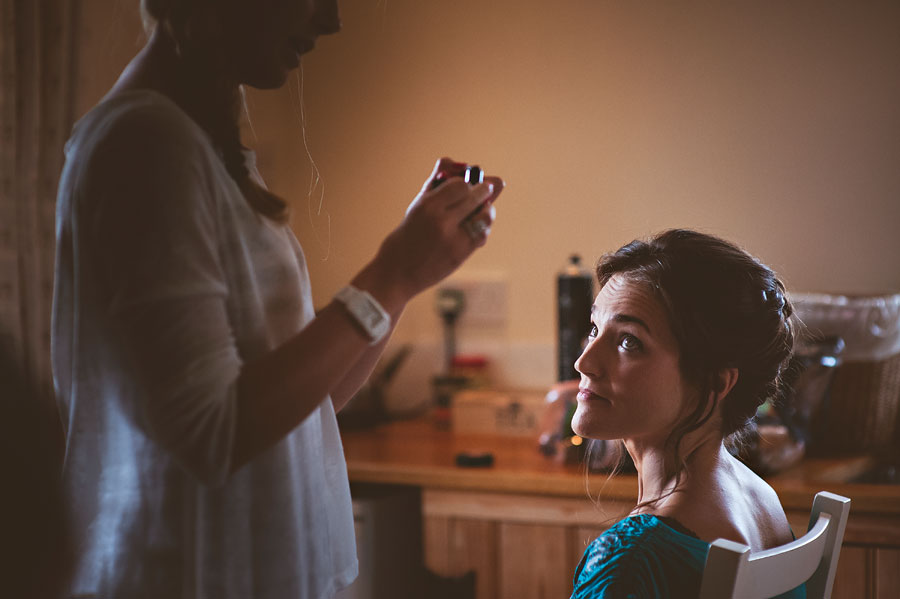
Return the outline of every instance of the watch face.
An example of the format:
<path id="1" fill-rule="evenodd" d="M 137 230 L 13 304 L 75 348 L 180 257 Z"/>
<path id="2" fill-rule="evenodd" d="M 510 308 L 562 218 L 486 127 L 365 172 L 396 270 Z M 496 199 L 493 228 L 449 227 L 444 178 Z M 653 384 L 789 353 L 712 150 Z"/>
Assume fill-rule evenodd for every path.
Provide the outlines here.
<path id="1" fill-rule="evenodd" d="M 390 329 L 390 317 L 372 296 L 364 291 L 348 286 L 341 290 L 335 297 L 346 306 L 348 311 L 363 329 L 373 344 L 381 340 Z"/>
<path id="2" fill-rule="evenodd" d="M 382 323 L 384 319 L 378 312 L 372 311 L 368 311 L 367 315 L 367 328 L 372 329 L 376 328 Z"/>

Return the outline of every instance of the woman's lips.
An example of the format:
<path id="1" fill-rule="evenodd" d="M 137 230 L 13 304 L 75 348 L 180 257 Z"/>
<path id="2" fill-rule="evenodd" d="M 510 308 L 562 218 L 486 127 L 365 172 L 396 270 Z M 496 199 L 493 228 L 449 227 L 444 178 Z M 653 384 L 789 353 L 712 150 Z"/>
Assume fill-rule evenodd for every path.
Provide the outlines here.
<path id="1" fill-rule="evenodd" d="M 298 66 L 303 54 L 307 53 L 313 49 L 315 45 L 315 41 L 304 38 L 291 38 L 286 55 L 286 60 L 289 67 L 294 68 Z"/>
<path id="2" fill-rule="evenodd" d="M 606 398 L 603 397 L 586 388 L 580 388 L 577 397 L 578 400 L 587 401 L 593 401 L 602 400 L 606 401 Z"/>
<path id="3" fill-rule="evenodd" d="M 315 46 L 315 41 L 305 38 L 292 38 L 291 43 L 292 47 L 298 55 L 302 55 L 311 51 Z"/>

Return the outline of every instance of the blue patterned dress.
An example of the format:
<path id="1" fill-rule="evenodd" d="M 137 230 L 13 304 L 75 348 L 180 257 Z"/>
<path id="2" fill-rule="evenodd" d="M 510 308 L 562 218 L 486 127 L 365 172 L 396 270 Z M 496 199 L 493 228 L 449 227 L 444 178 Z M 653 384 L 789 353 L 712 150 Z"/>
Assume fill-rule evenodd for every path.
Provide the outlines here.
<path id="1" fill-rule="evenodd" d="M 575 572 L 572 599 L 633 599 L 698 597 L 702 573 L 710 545 L 673 520 L 645 514 L 624 518 L 602 534 L 589 545 Z M 776 599 L 806 599 L 805 585 L 781 595 Z"/>

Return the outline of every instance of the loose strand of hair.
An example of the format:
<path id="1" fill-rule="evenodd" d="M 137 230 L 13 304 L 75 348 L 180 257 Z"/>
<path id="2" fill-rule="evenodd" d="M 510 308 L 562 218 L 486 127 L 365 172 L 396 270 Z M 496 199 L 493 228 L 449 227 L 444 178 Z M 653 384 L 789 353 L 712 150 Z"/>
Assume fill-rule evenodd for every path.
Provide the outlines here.
<path id="1" fill-rule="evenodd" d="M 708 400 L 704 402 L 698 401 L 697 407 L 674 428 L 667 440 L 666 445 L 672 445 L 671 469 L 667 463 L 666 470 L 666 475 L 674 478 L 673 484 L 670 490 L 657 497 L 638 503 L 634 509 L 638 510 L 647 507 L 652 507 L 677 492 L 683 479 L 683 475 L 687 470 L 687 461 L 681 454 L 681 445 L 686 435 L 704 425 L 714 415 L 716 402 Z M 700 389 L 700 397 L 710 397 L 711 387 L 707 384 Z"/>
<path id="2" fill-rule="evenodd" d="M 597 511 L 606 517 L 599 521 L 600 526 L 606 526 L 623 517 L 628 514 L 617 514 L 609 515 L 603 507 L 600 499 L 604 490 L 613 478 L 617 476 L 624 468 L 626 452 L 623 447 L 620 453 L 619 458 L 607 475 L 597 492 L 596 496 L 592 495 L 590 489 L 590 465 L 592 456 L 597 446 L 597 440 L 590 440 L 582 465 L 584 476 L 585 491 L 587 496 Z"/>
<path id="3" fill-rule="evenodd" d="M 259 139 L 254 126 L 252 120 L 249 108 L 249 104 L 245 86 L 241 85 L 239 88 L 241 108 L 245 120 L 253 138 L 254 142 L 258 143 Z"/>
<path id="4" fill-rule="evenodd" d="M 312 231 L 320 248 L 324 250 L 324 254 L 321 259 L 323 262 L 329 260 L 332 243 L 331 213 L 324 209 L 325 183 L 323 178 L 310 149 L 307 134 L 307 118 L 304 97 L 304 70 L 302 61 L 296 73 L 296 90 L 297 96 L 296 101 L 303 144 L 311 169 L 307 195 L 307 214 Z M 324 210 L 327 237 L 324 241 L 319 233 L 315 217 L 321 218 Z M 320 189 L 318 205 L 313 211 L 313 194 L 318 187 Z"/>
<path id="5" fill-rule="evenodd" d="M 249 116 L 242 86 L 233 86 L 224 75 L 220 59 L 199 45 L 190 43 L 187 8 L 183 6 L 158 5 L 153 7 L 145 0 L 140 4 L 148 38 L 156 28 L 162 27 L 165 34 L 170 37 L 175 46 L 175 52 L 183 63 L 185 71 L 180 74 L 179 90 L 173 100 L 205 131 L 231 177 L 254 213 L 278 223 L 287 223 L 289 216 L 288 204 L 281 198 L 267 189 L 253 177 L 247 165 L 240 133 L 240 121 L 242 109 Z"/>
<path id="6" fill-rule="evenodd" d="M 381 21 L 380 25 L 383 33 L 387 17 L 388 4 L 388 0 L 377 0 L 376 7 L 381 7 L 382 11 L 381 17 Z"/>

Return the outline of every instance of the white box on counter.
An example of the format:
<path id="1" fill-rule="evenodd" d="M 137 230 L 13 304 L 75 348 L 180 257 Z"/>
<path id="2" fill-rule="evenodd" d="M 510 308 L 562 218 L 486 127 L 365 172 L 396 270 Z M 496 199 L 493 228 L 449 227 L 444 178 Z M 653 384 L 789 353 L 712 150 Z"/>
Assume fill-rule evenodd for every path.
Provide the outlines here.
<path id="1" fill-rule="evenodd" d="M 465 389 L 454 394 L 451 407 L 451 419 L 453 432 L 460 433 L 495 434 L 501 435 L 538 437 L 540 433 L 539 426 L 545 405 L 545 392 L 536 390 Z"/>

